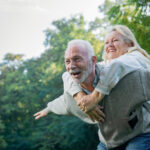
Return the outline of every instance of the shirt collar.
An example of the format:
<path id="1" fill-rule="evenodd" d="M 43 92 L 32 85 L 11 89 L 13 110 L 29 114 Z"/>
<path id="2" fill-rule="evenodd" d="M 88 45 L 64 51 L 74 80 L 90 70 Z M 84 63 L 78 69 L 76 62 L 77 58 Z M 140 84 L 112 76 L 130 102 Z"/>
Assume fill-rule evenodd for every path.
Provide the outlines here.
<path id="1" fill-rule="evenodd" d="M 95 88 L 98 82 L 98 77 L 97 72 L 96 70 L 95 77 L 93 83 L 93 87 Z M 84 88 L 82 88 L 83 90 L 86 94 L 90 94 L 92 92 Z"/>

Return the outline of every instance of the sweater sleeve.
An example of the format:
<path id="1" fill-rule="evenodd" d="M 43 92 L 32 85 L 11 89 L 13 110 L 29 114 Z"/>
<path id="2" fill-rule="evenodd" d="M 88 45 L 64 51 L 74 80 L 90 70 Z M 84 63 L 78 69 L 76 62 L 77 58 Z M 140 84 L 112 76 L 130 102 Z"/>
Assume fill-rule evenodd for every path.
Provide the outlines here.
<path id="1" fill-rule="evenodd" d="M 67 106 L 65 102 L 65 98 L 64 95 L 61 95 L 61 96 L 52 101 L 48 103 L 47 107 L 45 109 L 46 112 L 49 113 L 51 112 L 59 115 L 69 115 L 70 114 L 68 110 L 67 111 Z"/>
<path id="2" fill-rule="evenodd" d="M 72 96 L 73 96 L 80 91 L 82 91 L 82 90 L 79 84 L 73 81 L 72 77 L 71 76 L 68 72 L 65 72 L 62 76 L 64 87 L 64 91 L 65 91 L 71 95 Z"/>
<path id="3" fill-rule="evenodd" d="M 105 95 L 109 95 L 110 92 L 124 76 L 142 67 L 135 61 L 134 62 L 134 58 L 129 56 L 124 56 L 124 57 L 117 59 L 116 59 L 110 63 L 110 64 L 103 68 L 103 69 L 100 74 L 100 79 L 95 89 L 101 93 Z"/>

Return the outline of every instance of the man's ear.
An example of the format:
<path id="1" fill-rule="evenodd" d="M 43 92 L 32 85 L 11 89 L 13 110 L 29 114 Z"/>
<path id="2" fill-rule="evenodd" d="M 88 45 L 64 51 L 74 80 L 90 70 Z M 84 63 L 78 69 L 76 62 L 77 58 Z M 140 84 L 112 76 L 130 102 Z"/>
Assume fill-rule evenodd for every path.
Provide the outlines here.
<path id="1" fill-rule="evenodd" d="M 97 62 L 97 57 L 96 56 L 92 56 L 92 60 L 93 64 L 96 64 Z"/>

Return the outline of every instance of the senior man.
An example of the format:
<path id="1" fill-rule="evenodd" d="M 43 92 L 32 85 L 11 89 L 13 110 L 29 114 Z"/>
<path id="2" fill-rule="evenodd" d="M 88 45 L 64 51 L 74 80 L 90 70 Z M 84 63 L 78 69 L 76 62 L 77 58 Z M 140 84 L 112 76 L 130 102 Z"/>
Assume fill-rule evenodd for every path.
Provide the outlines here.
<path id="1" fill-rule="evenodd" d="M 143 96 L 143 82 L 146 83 L 145 87 L 148 88 L 150 87 L 145 81 L 149 79 L 150 74 L 146 72 L 142 74 L 142 71 L 138 71 L 138 68 L 134 70 L 130 74 L 125 76 L 112 91 L 109 96 L 105 97 L 104 106 L 104 110 L 106 114 L 105 122 L 103 119 L 105 115 L 99 110 L 98 105 L 90 114 L 86 114 L 80 110 L 77 104 L 72 95 L 68 94 L 67 89 L 64 90 L 64 94 L 51 102 L 49 102 L 47 107 L 41 111 L 35 114 L 36 119 L 45 116 L 48 112 L 52 112 L 58 114 L 63 114 L 65 115 L 70 114 L 74 115 L 78 117 L 84 121 L 91 123 L 90 118 L 89 120 L 88 115 L 93 119 L 104 122 L 103 124 L 99 124 L 100 129 L 99 136 L 101 141 L 105 144 L 103 149 L 106 149 L 105 145 L 110 149 L 120 145 L 126 142 L 142 132 L 144 120 L 143 122 L 142 117 L 143 115 L 141 111 L 140 106 L 144 101 L 145 97 L 146 96 L 150 97 L 146 90 Z M 102 68 L 102 66 L 96 64 L 96 57 L 91 46 L 88 42 L 81 40 L 74 40 L 69 43 L 65 53 L 65 64 L 67 70 L 75 81 L 80 84 L 82 90 L 86 93 L 92 92 L 98 81 L 100 76 L 100 71 Z M 145 124 L 146 132 L 150 132 L 149 124 Z M 116 102 L 115 107 L 112 102 L 116 100 L 117 99 L 119 106 Z M 137 99 L 137 105 L 134 105 L 134 99 Z M 137 93 L 133 93 L 133 85 Z M 127 82 L 131 82 L 128 86 Z M 71 91 L 75 93 L 79 91 Z M 112 111 L 112 107 L 116 108 Z M 126 90 L 127 94 L 123 92 Z M 132 95 L 129 94 L 131 91 Z M 109 124 L 112 123 L 112 126 Z M 145 108 L 149 106 L 145 106 Z M 118 105 L 120 109 L 117 107 Z"/>
<path id="2" fill-rule="evenodd" d="M 80 84 L 84 91 L 92 92 L 94 89 L 94 87 L 98 81 L 99 71 L 101 67 L 101 66 L 96 65 L 97 59 L 95 55 L 94 56 L 94 51 L 90 43 L 86 41 L 82 40 L 73 40 L 68 43 L 68 46 L 65 52 L 65 65 L 67 70 L 75 81 Z M 63 115 L 72 114 L 78 117 L 84 121 L 91 123 L 92 122 L 96 120 L 98 121 L 96 122 L 103 122 L 105 117 L 104 113 L 99 109 L 102 108 L 98 106 L 93 110 L 86 114 L 80 110 L 72 96 L 67 92 L 67 89 L 64 89 L 64 94 L 59 97 L 48 104 L 47 108 L 43 109 L 42 111 L 38 112 L 33 116 L 37 117 L 34 119 L 38 119 L 41 117 L 45 116 L 50 112 Z M 73 91 L 73 93 L 79 92 L 77 91 Z M 89 115 L 91 119 L 88 118 Z"/>

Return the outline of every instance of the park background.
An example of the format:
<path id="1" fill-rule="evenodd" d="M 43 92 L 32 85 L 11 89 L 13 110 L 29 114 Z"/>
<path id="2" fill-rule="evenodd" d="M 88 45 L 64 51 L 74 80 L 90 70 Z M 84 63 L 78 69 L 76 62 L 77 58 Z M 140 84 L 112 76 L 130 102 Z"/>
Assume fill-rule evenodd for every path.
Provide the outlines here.
<path id="1" fill-rule="evenodd" d="M 40 56 L 35 58 L 25 59 L 23 54 L 9 53 L 6 54 L 0 64 L 0 150 L 95 150 L 98 143 L 97 128 L 96 126 L 87 124 L 76 118 L 71 116 L 60 116 L 53 114 L 51 114 L 39 120 L 35 121 L 33 114 L 46 107 L 47 103 L 54 99 L 63 93 L 63 86 L 61 77 L 63 72 L 65 71 L 64 60 L 64 54 L 68 41 L 75 39 L 81 39 L 88 40 L 93 46 L 99 62 L 101 59 L 104 42 L 103 40 L 107 27 L 113 24 L 123 24 L 128 26 L 133 32 L 142 48 L 146 50 L 150 54 L 150 0 L 119 0 L 113 1 L 109 0 L 105 0 L 103 4 L 97 6 L 100 14 L 104 14 L 99 18 L 97 17 L 91 21 L 87 22 L 82 14 L 77 14 L 66 18 L 62 18 L 58 20 L 54 20 L 49 27 L 44 30 L 45 38 L 44 42 L 45 50 Z M 32 50 L 36 53 L 36 49 Z"/>

